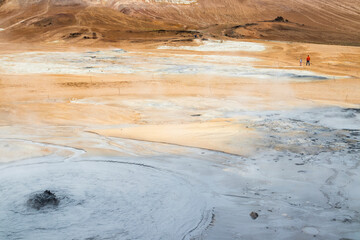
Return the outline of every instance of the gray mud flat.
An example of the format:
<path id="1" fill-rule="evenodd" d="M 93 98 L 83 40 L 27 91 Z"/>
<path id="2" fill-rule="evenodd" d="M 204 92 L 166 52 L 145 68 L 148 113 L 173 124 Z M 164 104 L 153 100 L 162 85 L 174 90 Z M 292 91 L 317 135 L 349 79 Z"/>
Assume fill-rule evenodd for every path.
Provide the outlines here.
<path id="1" fill-rule="evenodd" d="M 0 205 L 0 237 L 14 239 L 52 238 L 61 240 L 65 236 L 82 238 L 113 239 L 157 238 L 191 239 L 281 239 L 359 239 L 360 229 L 359 196 L 360 136 L 358 127 L 359 111 L 352 109 L 328 108 L 287 111 L 247 112 L 263 119 L 254 123 L 246 122 L 252 127 L 259 129 L 269 137 L 265 144 L 257 153 L 249 157 L 244 157 L 200 149 L 114 138 L 108 140 L 122 147 L 122 151 L 131 151 L 141 146 L 159 152 L 171 148 L 185 153 L 149 157 L 95 158 L 83 158 L 74 150 L 74 157 L 65 161 L 60 158 L 49 161 L 49 157 L 34 159 L 1 165 L 0 187 L 3 196 Z M 65 196 L 55 209 L 35 212 L 26 206 L 26 194 L 37 191 L 38 187 L 51 188 Z M 140 232 L 138 224 L 146 226 Z M 102 142 L 105 149 L 109 142 Z M 87 231 L 78 231 L 79 227 Z M 98 225 L 99 220 L 104 224 Z"/>
<path id="2" fill-rule="evenodd" d="M 249 96 L 228 96 L 221 79 L 233 78 L 230 84 L 246 79 L 246 83 L 237 87 L 247 94 L 247 87 L 254 83 L 261 87 L 262 83 L 283 83 L 329 81 L 337 77 L 306 71 L 262 65 L 257 53 L 266 50 L 263 45 L 256 43 L 210 41 L 198 46 L 165 46 L 142 53 L 125 51 L 121 49 L 81 52 L 34 52 L 0 55 L 0 72 L 15 76 L 7 86 L 1 112 L 5 118 L 1 123 L 0 150 L 6 152 L 1 156 L 0 171 L 0 239 L 48 239 L 55 240 L 72 239 L 121 240 L 125 239 L 224 240 L 242 239 L 249 240 L 273 239 L 280 240 L 321 240 L 360 239 L 360 109 L 332 107 L 292 98 L 270 98 L 273 102 L 268 103 L 260 89 L 249 89 Z M 212 145 L 205 149 L 181 146 L 169 143 L 131 139 L 97 134 L 90 129 L 120 129 L 167 124 L 172 128 L 195 123 L 199 125 L 216 121 L 232 123 L 231 133 L 222 131 L 222 126 L 193 135 L 206 142 L 215 139 L 225 140 L 225 145 L 243 148 L 243 136 L 232 132 L 250 130 L 260 136 L 245 147 L 255 147 L 248 155 L 236 155 L 207 149 L 220 149 Z M 42 79 L 56 75 L 56 84 L 43 87 L 35 101 L 24 99 L 8 103 L 6 97 L 15 94 L 17 74 L 47 74 Z M 92 76 L 106 78 L 109 73 L 123 79 L 138 73 L 133 83 L 143 82 L 143 76 L 152 76 L 151 81 L 142 83 L 145 89 L 138 89 L 136 84 L 123 94 L 123 85 L 117 89 L 112 86 L 101 96 L 103 89 L 91 88 Z M 162 82 L 175 76 L 183 82 L 184 91 L 175 91 L 174 95 L 154 96 L 153 89 L 162 92 Z M 90 79 L 79 82 L 69 82 L 69 91 L 52 100 L 47 93 L 55 89 L 68 90 L 57 86 L 72 79 L 72 74 Z M 251 57 L 232 55 L 234 51 L 252 51 Z M 219 80 L 212 83 L 219 95 L 213 95 L 209 80 Z M 287 94 L 291 88 L 279 89 L 280 95 Z M 215 54 L 227 50 L 227 55 Z M 38 93 L 36 88 L 26 90 Z M 72 99 L 74 93 L 80 99 Z M 148 83 L 155 88 L 146 88 Z M 205 91 L 197 95 L 199 89 Z M 166 137 L 172 136 L 170 130 Z"/>

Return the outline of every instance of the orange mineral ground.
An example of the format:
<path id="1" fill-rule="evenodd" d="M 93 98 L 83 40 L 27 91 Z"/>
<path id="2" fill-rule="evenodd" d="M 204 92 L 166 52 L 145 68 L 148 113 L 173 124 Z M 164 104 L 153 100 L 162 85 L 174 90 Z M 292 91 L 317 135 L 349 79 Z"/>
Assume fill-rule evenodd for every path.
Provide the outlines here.
<path id="1" fill-rule="evenodd" d="M 242 143 L 232 144 L 233 138 L 246 139 L 244 144 L 248 143 L 253 144 L 246 135 L 252 131 L 240 131 L 244 126 L 234 123 L 235 119 L 223 117 L 221 114 L 207 117 L 192 117 L 200 112 L 206 115 L 206 109 L 216 108 L 230 100 L 229 108 L 233 107 L 256 110 L 275 110 L 321 106 L 334 106 L 356 108 L 360 102 L 359 80 L 360 58 L 360 49 L 356 47 L 320 45 L 297 43 L 261 42 L 251 42 L 267 49 L 259 52 L 240 51 L 236 52 L 220 52 L 184 50 L 178 43 L 164 46 L 168 49 L 158 49 L 152 45 L 128 45 L 121 43 L 126 51 L 117 60 L 113 50 L 89 51 L 89 47 L 72 47 L 71 52 L 63 46 L 56 46 L 44 44 L 26 48 L 27 53 L 21 53 L 23 46 L 3 44 L 1 87 L 1 124 L 39 125 L 46 124 L 87 126 L 92 124 L 106 126 L 126 124 L 135 124 L 130 129 L 98 130 L 94 132 L 120 137 L 193 146 L 222 151 L 235 154 L 248 154 L 253 147 L 239 147 Z M 311 67 L 298 66 L 298 58 L 305 54 L 311 54 L 313 63 Z M 175 69 L 171 72 L 167 72 L 166 65 L 190 68 L 205 68 L 189 74 L 184 69 L 184 74 Z M 98 66 L 96 61 L 112 66 L 116 70 L 107 72 L 107 65 Z M 147 102 L 157 101 L 159 106 L 147 107 Z M 189 105 L 188 101 L 200 104 L 197 110 Z M 78 69 L 72 69 L 74 61 L 81 64 Z M 218 136 L 212 140 L 206 138 L 207 134 Z M 165 104 L 173 101 L 177 102 L 174 106 Z M 167 134 L 173 126 L 174 134 Z M 257 139 L 257 135 L 253 131 L 251 135 Z M 229 42 L 241 45 L 243 42 Z M 215 47 L 223 45 L 220 41 Z M 131 105 L 122 104 L 124 100 Z M 226 70 L 228 64 L 232 67 Z M 212 70 L 209 74 L 206 69 Z M 133 100 L 135 105 L 130 104 Z"/>
<path id="2" fill-rule="evenodd" d="M 360 147 L 360 1 L 229 0 L 0 0 L 0 196 L 5 196 L 0 199 L 0 239 L 272 239 L 359 239 L 360 179 L 359 171 Z M 46 190 L 50 190 L 60 198 L 60 205 L 47 205 L 40 210 L 31 206 L 32 199 L 40 196 Z M 309 67 L 305 64 L 308 54 L 311 58 Z"/>

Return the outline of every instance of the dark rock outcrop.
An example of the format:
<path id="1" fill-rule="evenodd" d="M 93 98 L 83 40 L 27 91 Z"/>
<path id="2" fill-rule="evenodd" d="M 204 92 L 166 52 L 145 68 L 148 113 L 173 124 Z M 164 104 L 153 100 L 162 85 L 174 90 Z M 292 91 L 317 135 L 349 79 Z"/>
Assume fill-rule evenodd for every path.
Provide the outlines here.
<path id="1" fill-rule="evenodd" d="M 29 199 L 27 202 L 28 206 L 37 210 L 39 210 L 44 207 L 49 206 L 56 206 L 58 205 L 60 201 L 56 196 L 55 194 L 48 190 L 46 190 L 42 193 L 36 194 L 29 198 Z"/>
<path id="2" fill-rule="evenodd" d="M 288 22 L 288 20 L 283 18 L 282 16 L 280 16 L 276 17 L 273 21 L 274 22 Z"/>

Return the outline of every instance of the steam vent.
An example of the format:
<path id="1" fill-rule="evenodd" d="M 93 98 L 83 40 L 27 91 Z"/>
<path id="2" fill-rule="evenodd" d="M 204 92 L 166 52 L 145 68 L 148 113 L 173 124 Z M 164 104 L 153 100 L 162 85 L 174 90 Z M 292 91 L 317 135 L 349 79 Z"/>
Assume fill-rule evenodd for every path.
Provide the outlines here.
<path id="1" fill-rule="evenodd" d="M 60 201 L 57 198 L 55 194 L 48 190 L 45 190 L 44 192 L 36 194 L 29 198 L 29 199 L 27 202 L 28 206 L 37 210 L 39 210 L 45 207 L 53 206 L 51 207 L 53 207 L 58 205 Z"/>

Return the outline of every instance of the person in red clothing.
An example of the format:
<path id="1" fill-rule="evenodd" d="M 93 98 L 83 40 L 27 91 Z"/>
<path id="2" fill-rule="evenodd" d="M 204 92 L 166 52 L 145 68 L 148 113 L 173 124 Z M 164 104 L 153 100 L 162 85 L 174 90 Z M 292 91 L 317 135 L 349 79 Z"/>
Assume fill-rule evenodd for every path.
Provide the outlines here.
<path id="1" fill-rule="evenodd" d="M 306 66 L 308 66 L 309 65 L 310 67 L 310 57 L 309 54 L 306 60 Z"/>

